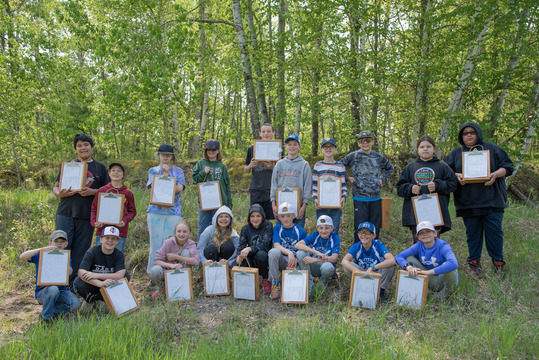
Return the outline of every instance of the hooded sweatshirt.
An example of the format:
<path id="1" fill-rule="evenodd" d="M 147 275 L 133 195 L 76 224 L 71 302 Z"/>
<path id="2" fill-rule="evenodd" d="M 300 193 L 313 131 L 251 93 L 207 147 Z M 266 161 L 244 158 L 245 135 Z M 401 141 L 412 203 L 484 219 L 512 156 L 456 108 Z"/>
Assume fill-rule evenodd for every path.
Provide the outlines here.
<path id="1" fill-rule="evenodd" d="M 129 222 L 131 222 L 137 214 L 135 202 L 133 193 L 124 185 L 116 189 L 111 183 L 108 184 L 99 188 L 97 193 L 92 203 L 91 210 L 91 214 L 90 221 L 91 225 L 95 227 L 95 223 L 97 219 L 97 210 L 99 198 L 99 193 L 106 193 L 123 194 L 125 198 L 124 205 L 123 216 L 122 220 L 126 225 L 123 227 L 117 227 L 120 233 L 120 237 L 127 237 L 129 225 Z M 101 236 L 104 227 L 96 229 L 96 236 Z"/>
<path id="2" fill-rule="evenodd" d="M 291 159 L 287 156 L 277 162 L 273 170 L 271 182 L 271 190 L 270 201 L 276 201 L 276 196 L 277 188 L 282 188 L 286 187 L 293 188 L 297 187 L 301 189 L 301 204 L 308 204 L 311 197 L 312 178 L 312 174 L 309 163 L 301 156 Z"/>
<path id="3" fill-rule="evenodd" d="M 493 212 L 503 212 L 505 207 L 507 207 L 507 195 L 505 181 L 505 177 L 497 178 L 492 186 L 485 186 L 484 183 L 469 183 L 465 185 L 458 184 L 458 188 L 454 195 L 454 200 L 457 216 L 462 217 L 483 216 Z M 462 173 L 462 153 L 467 152 L 473 149 L 464 145 L 462 132 L 464 128 L 471 127 L 475 129 L 477 133 L 477 141 L 474 147 L 480 150 L 489 150 L 490 154 L 490 171 L 493 172 L 501 168 L 506 168 L 506 176 L 510 176 L 513 171 L 513 164 L 507 153 L 500 147 L 492 143 L 483 141 L 483 134 L 479 125 L 473 122 L 466 122 L 460 128 L 458 134 L 458 140 L 462 147 L 454 149 L 444 161 L 457 173 Z"/>
<path id="4" fill-rule="evenodd" d="M 208 245 L 213 244 L 213 239 L 216 228 L 217 218 L 220 214 L 224 213 L 228 214 L 231 218 L 231 222 L 230 226 L 233 226 L 234 218 L 231 210 L 226 206 L 221 206 L 214 215 L 212 219 L 212 224 L 205 229 L 198 240 L 197 249 L 199 253 L 201 264 L 208 260 L 204 255 L 204 250 Z M 232 228 L 231 240 L 233 243 L 236 250 L 232 256 L 228 260 L 230 266 L 237 257 L 237 250 L 239 243 L 239 237 L 236 231 Z"/>
<path id="5" fill-rule="evenodd" d="M 233 204 L 231 192 L 231 186 L 230 179 L 227 167 L 221 160 L 211 161 L 205 159 L 201 159 L 196 164 L 192 172 L 193 185 L 207 181 L 219 181 L 221 196 L 223 205 L 231 209 Z M 204 170 L 206 166 L 210 167 L 211 169 L 210 173 L 206 174 Z"/>
<path id="6" fill-rule="evenodd" d="M 250 255 L 254 255 L 259 251 L 269 252 L 272 246 L 273 238 L 273 227 L 272 223 L 266 220 L 264 211 L 261 205 L 257 204 L 253 204 L 249 211 L 248 224 L 242 227 L 240 235 L 239 244 L 237 251 L 239 254 L 244 248 L 250 247 L 251 251 Z M 250 217 L 253 212 L 257 212 L 261 214 L 263 219 L 259 227 L 257 228 L 253 227 L 250 221 Z"/>
<path id="7" fill-rule="evenodd" d="M 444 223 L 442 227 L 442 233 L 451 229 L 451 219 L 448 208 L 450 197 L 450 193 L 457 189 L 458 181 L 454 171 L 446 164 L 434 156 L 431 160 L 423 161 L 419 157 L 405 167 L 397 183 L 397 194 L 404 199 L 402 210 L 402 226 L 417 226 L 412 203 L 411 198 L 417 195 L 412 194 L 412 187 L 417 184 L 415 175 L 418 170 L 425 170 L 430 169 L 435 173 L 433 181 L 435 185 L 435 191 L 438 195 L 441 210 Z M 426 185 L 420 188 L 420 195 L 430 193 Z"/>

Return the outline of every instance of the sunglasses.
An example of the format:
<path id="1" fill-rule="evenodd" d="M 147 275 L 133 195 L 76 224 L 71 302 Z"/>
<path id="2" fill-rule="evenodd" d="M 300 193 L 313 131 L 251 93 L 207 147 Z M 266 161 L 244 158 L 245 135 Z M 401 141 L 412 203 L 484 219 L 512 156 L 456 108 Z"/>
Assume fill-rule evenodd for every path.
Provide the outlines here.
<path id="1" fill-rule="evenodd" d="M 476 131 L 466 131 L 468 132 L 463 132 L 462 134 L 463 136 L 474 135 L 476 134 Z"/>
<path id="2" fill-rule="evenodd" d="M 357 141 L 361 143 L 367 143 L 365 144 L 371 143 L 372 139 L 370 138 L 362 138 Z"/>

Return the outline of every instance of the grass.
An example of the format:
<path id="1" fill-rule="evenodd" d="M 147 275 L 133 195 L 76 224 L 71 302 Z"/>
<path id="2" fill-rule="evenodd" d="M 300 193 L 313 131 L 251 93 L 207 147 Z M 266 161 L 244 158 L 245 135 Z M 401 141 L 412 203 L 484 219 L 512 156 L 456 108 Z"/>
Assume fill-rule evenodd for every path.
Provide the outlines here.
<path id="1" fill-rule="evenodd" d="M 229 297 L 204 297 L 200 283 L 201 271 L 194 270 L 195 301 L 182 304 L 148 300 L 148 278 L 144 271 L 147 260 L 148 243 L 145 212 L 149 199 L 149 191 L 134 188 L 138 214 L 132 225 L 126 245 L 126 254 L 135 290 L 142 305 L 141 309 L 118 320 L 105 313 L 83 314 L 54 322 L 50 327 L 37 324 L 36 302 L 33 296 L 35 273 L 33 267 L 22 263 L 17 257 L 22 251 L 44 245 L 53 228 L 57 201 L 49 190 L 21 191 L 0 191 L 0 278 L 0 327 L 3 358 L 79 358 L 83 359 L 110 358 L 185 358 L 204 359 L 215 358 L 338 359 L 379 358 L 390 359 L 423 358 L 429 359 L 476 358 L 537 358 L 539 353 L 538 308 L 538 216 L 537 209 L 511 203 L 504 216 L 505 250 L 508 272 L 504 281 L 494 277 L 486 250 L 483 255 L 484 275 L 479 281 L 471 279 L 464 266 L 467 254 L 464 228 L 451 206 L 453 229 L 442 237 L 452 245 L 460 264 L 460 281 L 456 294 L 447 302 L 429 301 L 423 311 L 411 311 L 388 303 L 373 311 L 348 307 L 349 282 L 344 275 L 331 283 L 327 291 L 315 301 L 303 306 L 283 305 L 264 296 L 259 302 L 237 301 Z M 400 226 L 402 199 L 392 197 L 392 228 L 382 230 L 381 239 L 395 255 L 410 245 L 411 238 L 409 230 Z M 341 225 L 341 259 L 351 244 L 353 219 L 351 202 L 347 202 Z M 246 220 L 249 202 L 247 193 L 234 192 L 235 228 L 239 231 Z M 185 216 L 192 224 L 196 234 L 197 198 L 194 189 L 190 186 L 182 196 Z M 315 226 L 314 209 L 308 206 L 306 232 L 312 232 Z M 393 284 L 389 295 L 395 295 Z"/>

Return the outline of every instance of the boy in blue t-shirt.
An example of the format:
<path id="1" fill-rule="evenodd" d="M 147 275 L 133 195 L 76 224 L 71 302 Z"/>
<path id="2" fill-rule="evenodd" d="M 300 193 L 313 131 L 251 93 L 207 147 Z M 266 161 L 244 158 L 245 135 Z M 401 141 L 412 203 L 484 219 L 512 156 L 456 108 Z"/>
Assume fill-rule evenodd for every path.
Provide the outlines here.
<path id="1" fill-rule="evenodd" d="M 304 240 L 300 240 L 295 246 L 297 253 L 298 264 L 300 269 L 309 271 L 309 287 L 311 290 L 314 284 L 312 279 L 313 275 L 320 278 L 318 284 L 325 290 L 328 282 L 335 273 L 335 266 L 339 255 L 340 239 L 338 235 L 333 232 L 334 228 L 332 218 L 327 215 L 321 215 L 317 221 L 317 231 L 307 236 Z"/>
<path id="2" fill-rule="evenodd" d="M 268 252 L 269 272 L 268 280 L 271 281 L 272 288 L 270 296 L 273 299 L 279 299 L 280 293 L 279 271 L 284 270 L 294 270 L 298 265 L 298 261 L 296 257 L 296 250 L 295 246 L 297 242 L 306 238 L 306 233 L 304 229 L 293 222 L 296 215 L 296 210 L 294 206 L 287 202 L 283 202 L 278 209 L 278 215 L 281 223 L 273 227 L 273 248 Z"/>
<path id="3" fill-rule="evenodd" d="M 434 296 L 439 299 L 443 299 L 448 297 L 458 284 L 459 277 L 458 270 L 458 263 L 455 255 L 448 243 L 436 237 L 436 231 L 433 225 L 428 221 L 423 221 L 418 224 L 416 229 L 419 242 L 407 249 L 397 255 L 395 259 L 400 266 L 414 276 L 418 274 L 429 276 L 429 289 L 435 292 Z"/>
<path id="4" fill-rule="evenodd" d="M 61 230 L 54 230 L 50 236 L 48 246 L 41 248 L 29 250 L 24 252 L 20 255 L 20 259 L 35 264 L 36 268 L 36 282 L 35 297 L 43 307 L 40 315 L 43 320 L 48 321 L 54 317 L 64 313 L 68 313 L 80 307 L 81 304 L 78 298 L 65 286 L 58 286 L 54 285 L 48 286 L 37 286 L 37 274 L 39 267 L 40 255 L 40 251 L 50 251 L 55 249 L 64 250 L 68 244 L 67 235 L 65 231 Z M 70 265 L 68 272 L 71 275 L 72 269 Z"/>
<path id="5" fill-rule="evenodd" d="M 385 297 L 385 291 L 388 288 L 395 271 L 395 258 L 387 249 L 383 243 L 375 239 L 376 235 L 376 228 L 371 222 L 364 222 L 359 224 L 357 231 L 357 236 L 360 241 L 352 245 L 348 252 L 343 259 L 341 263 L 345 270 L 345 273 L 349 276 L 356 270 L 381 273 L 382 279 L 380 294 L 381 298 Z"/>

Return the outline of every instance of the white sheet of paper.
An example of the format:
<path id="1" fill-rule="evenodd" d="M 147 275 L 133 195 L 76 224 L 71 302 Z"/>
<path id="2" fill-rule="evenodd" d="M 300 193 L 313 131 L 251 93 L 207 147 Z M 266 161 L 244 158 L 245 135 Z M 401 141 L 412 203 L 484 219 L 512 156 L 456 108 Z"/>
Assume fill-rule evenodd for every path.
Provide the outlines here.
<path id="1" fill-rule="evenodd" d="M 99 201 L 99 215 L 96 221 L 106 224 L 119 224 L 122 220 L 120 216 L 123 204 L 123 199 L 121 196 L 111 197 L 107 197 L 108 194 L 99 193 L 100 198 Z"/>
<path id="2" fill-rule="evenodd" d="M 63 167 L 62 177 L 60 183 L 60 189 L 67 189 L 71 188 L 71 190 L 81 190 L 81 180 L 84 174 L 83 173 L 84 166 L 80 163 L 74 163 L 78 165 L 74 166 L 73 167 L 72 163 L 66 164 L 64 162 Z"/>
<path id="3" fill-rule="evenodd" d="M 397 304 L 402 306 L 406 306 L 413 309 L 420 309 L 422 304 L 422 296 L 424 280 L 423 278 L 419 278 L 415 279 L 410 278 L 405 274 L 399 274 L 399 285 L 397 291 Z"/>
<path id="4" fill-rule="evenodd" d="M 307 273 L 296 274 L 284 273 L 284 278 L 282 290 L 282 298 L 283 302 L 306 302 L 307 280 Z"/>
<path id="5" fill-rule="evenodd" d="M 484 178 L 489 176 L 488 171 L 488 160 L 489 156 L 486 152 L 484 153 L 480 152 L 479 154 L 470 152 L 468 153 L 464 153 L 464 173 L 463 175 L 465 179 L 470 178 Z"/>
<path id="6" fill-rule="evenodd" d="M 218 266 L 205 266 L 205 287 L 207 295 L 228 293 L 227 269 L 225 265 L 220 265 Z"/>
<path id="7" fill-rule="evenodd" d="M 354 277 L 354 291 L 352 297 L 352 301 L 351 305 L 355 307 L 362 307 L 371 309 L 375 309 L 377 304 L 377 300 L 379 284 L 379 279 L 375 278 L 371 279 L 366 279 L 359 276 Z"/>
<path id="8" fill-rule="evenodd" d="M 295 206 L 296 210 L 295 214 L 297 215 L 298 207 L 298 191 L 296 190 L 290 190 L 292 191 L 284 190 L 279 190 L 278 197 L 279 202 L 278 207 L 282 204 L 282 203 L 287 202 Z"/>
<path id="9" fill-rule="evenodd" d="M 152 201 L 154 202 L 171 204 L 172 206 L 174 203 L 174 188 L 175 182 L 170 179 L 163 179 L 159 177 L 155 177 L 154 182 L 153 194 Z"/>
<path id="10" fill-rule="evenodd" d="M 182 271 L 181 273 L 165 272 L 167 279 L 168 301 L 191 300 L 191 292 L 189 286 L 189 273 L 186 271 Z"/>
<path id="11" fill-rule="evenodd" d="M 330 181 L 326 179 L 318 180 L 318 199 L 320 207 L 329 206 L 331 207 L 340 206 L 341 198 L 340 179 Z"/>
<path id="12" fill-rule="evenodd" d="M 416 211 L 417 217 L 417 222 L 428 221 L 432 223 L 435 226 L 442 224 L 443 220 L 438 201 L 437 202 L 437 197 L 434 193 L 426 196 L 429 198 L 425 199 L 421 197 L 413 199 L 414 205 Z"/>
<path id="13" fill-rule="evenodd" d="M 69 265 L 68 260 L 69 257 L 67 253 L 62 253 L 62 255 L 55 254 L 51 254 L 50 255 L 48 251 L 44 251 L 41 259 L 42 263 L 41 268 L 41 274 L 40 283 L 46 283 L 50 284 L 59 283 L 57 284 L 64 283 L 67 285 L 67 277 L 68 269 Z"/>
<path id="14" fill-rule="evenodd" d="M 255 279 L 255 274 L 251 273 L 234 272 L 234 297 L 239 299 L 256 300 L 256 295 L 255 288 L 256 284 Z"/>
<path id="15" fill-rule="evenodd" d="M 110 286 L 106 288 L 107 294 L 108 294 L 115 309 L 118 315 L 120 315 L 138 306 L 125 280 L 119 280 L 119 285 L 112 287 Z"/>
<path id="16" fill-rule="evenodd" d="M 222 206 L 219 190 L 219 187 L 217 183 L 205 183 L 200 186 L 200 192 L 201 208 L 206 209 L 218 208 Z"/>
<path id="17" fill-rule="evenodd" d="M 272 142 L 256 141 L 255 144 L 256 148 L 254 152 L 257 160 L 261 161 L 268 160 L 279 160 L 280 156 L 281 148 L 280 142 Z"/>

